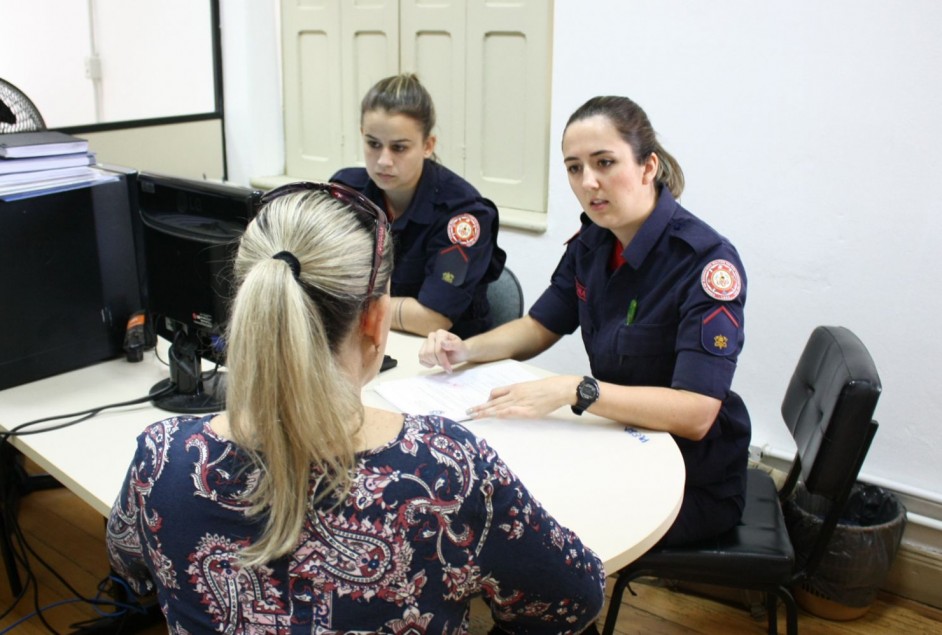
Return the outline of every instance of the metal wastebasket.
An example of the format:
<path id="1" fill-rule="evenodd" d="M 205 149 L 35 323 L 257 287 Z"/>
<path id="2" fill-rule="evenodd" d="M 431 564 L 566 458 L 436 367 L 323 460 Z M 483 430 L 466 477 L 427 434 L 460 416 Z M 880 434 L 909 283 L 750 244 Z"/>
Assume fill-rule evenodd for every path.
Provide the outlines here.
<path id="1" fill-rule="evenodd" d="M 905 526 L 906 509 L 892 492 L 872 485 L 856 483 L 819 565 L 812 575 L 799 582 L 793 590 L 795 598 L 800 606 L 811 613 L 827 619 L 842 620 L 856 619 L 867 612 L 888 573 L 898 549 Z M 809 555 L 815 537 L 820 530 L 828 503 L 826 499 L 812 495 L 801 485 L 784 507 L 786 523 L 798 560 Z"/>

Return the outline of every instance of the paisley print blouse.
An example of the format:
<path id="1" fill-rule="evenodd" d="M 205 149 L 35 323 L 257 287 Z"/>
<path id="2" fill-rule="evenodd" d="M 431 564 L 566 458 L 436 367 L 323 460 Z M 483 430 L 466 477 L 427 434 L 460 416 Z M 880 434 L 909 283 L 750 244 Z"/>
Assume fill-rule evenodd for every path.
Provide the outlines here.
<path id="1" fill-rule="evenodd" d="M 138 437 L 138 448 L 108 522 L 108 551 L 113 568 L 140 594 L 156 593 L 172 633 L 387 633 L 392 634 L 467 633 L 469 599 L 482 593 L 501 629 L 517 633 L 563 633 L 580 631 L 597 616 L 603 601 L 604 573 L 599 559 L 570 531 L 557 524 L 488 445 L 459 424 L 436 417 L 407 416 L 401 434 L 386 446 L 360 454 L 352 491 L 339 506 L 329 500 L 311 507 L 294 552 L 262 567 L 236 568 L 234 555 L 260 533 L 262 519 L 247 516 L 244 498 L 260 478 L 237 445 L 214 434 L 208 417 L 175 417 L 151 425 Z M 309 493 L 317 492 L 319 471 L 313 469 Z"/>

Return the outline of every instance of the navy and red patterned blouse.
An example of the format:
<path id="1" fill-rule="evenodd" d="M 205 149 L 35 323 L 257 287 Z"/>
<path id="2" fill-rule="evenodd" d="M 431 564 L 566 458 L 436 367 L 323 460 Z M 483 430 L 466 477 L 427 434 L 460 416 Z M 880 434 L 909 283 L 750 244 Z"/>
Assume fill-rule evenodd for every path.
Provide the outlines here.
<path id="1" fill-rule="evenodd" d="M 140 595 L 156 591 L 171 633 L 388 633 L 392 634 L 467 633 L 470 597 L 482 592 L 499 627 L 513 633 L 578 633 L 595 619 L 603 603 L 604 572 L 599 559 L 570 531 L 558 524 L 539 504 L 487 443 L 456 423 L 436 417 L 406 416 L 401 434 L 388 445 L 360 454 L 352 491 L 338 507 L 329 499 L 311 509 L 294 552 L 264 566 L 242 569 L 234 566 L 236 553 L 260 534 L 261 519 L 246 516 L 245 495 L 260 478 L 237 445 L 213 433 L 209 417 L 175 417 L 151 425 L 139 436 L 136 454 L 108 522 L 108 549 L 112 566 Z M 311 493 L 317 492 L 319 470 L 312 470 Z"/>

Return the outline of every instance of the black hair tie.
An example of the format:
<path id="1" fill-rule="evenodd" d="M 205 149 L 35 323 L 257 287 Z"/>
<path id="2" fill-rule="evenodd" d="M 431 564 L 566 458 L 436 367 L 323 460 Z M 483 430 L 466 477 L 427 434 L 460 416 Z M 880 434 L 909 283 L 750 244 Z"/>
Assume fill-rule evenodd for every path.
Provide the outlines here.
<path id="1" fill-rule="evenodd" d="M 295 279 L 299 280 L 301 269 L 300 261 L 289 251 L 281 251 L 272 256 L 273 259 L 280 260 L 286 263 L 290 268 Z"/>

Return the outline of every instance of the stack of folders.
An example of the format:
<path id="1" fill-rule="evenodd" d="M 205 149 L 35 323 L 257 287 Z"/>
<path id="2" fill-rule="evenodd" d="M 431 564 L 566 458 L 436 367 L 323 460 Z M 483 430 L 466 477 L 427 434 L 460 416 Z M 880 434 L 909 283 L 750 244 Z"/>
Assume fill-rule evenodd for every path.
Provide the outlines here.
<path id="1" fill-rule="evenodd" d="M 115 180 L 117 176 L 95 168 L 95 154 L 88 151 L 88 141 L 59 131 L 43 130 L 41 131 L 0 134 L 0 200 L 10 200 L 81 187 L 101 181 Z"/>

